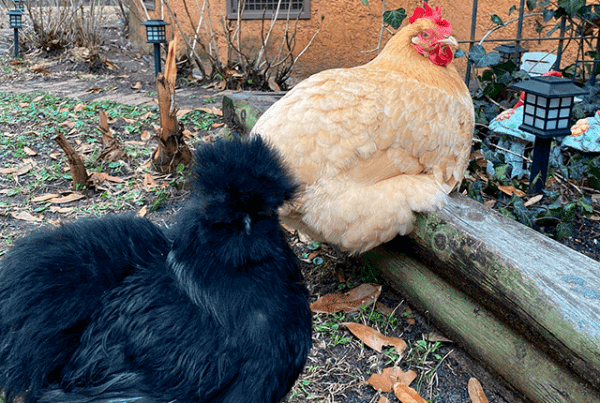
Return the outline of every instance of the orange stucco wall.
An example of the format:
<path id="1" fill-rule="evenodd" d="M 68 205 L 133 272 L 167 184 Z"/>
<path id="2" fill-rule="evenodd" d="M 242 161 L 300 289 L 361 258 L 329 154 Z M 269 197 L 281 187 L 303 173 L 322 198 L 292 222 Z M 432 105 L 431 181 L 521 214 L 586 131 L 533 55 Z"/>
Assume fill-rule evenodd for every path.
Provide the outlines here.
<path id="1" fill-rule="evenodd" d="M 337 67 L 348 67 L 362 64 L 374 57 L 375 53 L 367 51 L 377 46 L 381 17 L 382 0 L 370 0 L 368 6 L 357 0 L 311 0 L 311 20 L 302 20 L 298 23 L 296 53 L 303 49 L 320 25 L 321 30 L 312 45 L 299 60 L 294 71 L 294 76 L 303 77 L 325 69 Z M 430 6 L 442 5 L 442 15 L 452 24 L 454 35 L 459 41 L 469 39 L 471 23 L 472 1 L 440 0 L 430 0 Z M 520 0 L 479 0 L 477 14 L 478 20 L 475 38 L 479 39 L 495 26 L 490 19 L 490 15 L 496 14 L 506 21 L 517 17 L 518 13 L 507 14 L 512 5 L 518 6 Z M 222 60 L 227 57 L 227 45 L 222 24 L 226 9 L 225 0 L 210 0 L 211 20 Z M 182 29 L 191 34 L 193 29 L 182 1 L 187 1 L 189 13 L 195 25 L 200 14 L 197 4 L 202 6 L 203 0 L 170 0 L 169 4 Z M 260 41 L 261 21 L 244 21 L 242 28 L 242 42 L 245 49 L 255 47 Z M 385 6 L 388 10 L 403 7 L 409 16 L 415 7 L 423 3 L 419 0 L 387 0 Z M 494 32 L 489 38 L 510 38 L 516 35 L 516 22 Z M 531 51 L 552 51 L 557 42 L 536 42 L 522 44 Z M 537 37 L 534 28 L 534 18 L 527 18 L 523 32 L 523 37 Z M 172 23 L 168 28 L 168 35 L 176 35 L 179 29 L 165 6 L 164 19 Z M 136 26 L 135 18 L 132 18 L 133 37 L 143 42 L 144 38 L 143 30 Z M 273 38 L 278 40 L 285 25 L 285 21 L 278 21 Z M 160 0 L 157 0 L 156 10 L 150 13 L 152 17 L 160 17 Z M 463 71 L 466 65 L 464 58 L 456 60 L 457 67 Z M 483 43 L 489 51 L 500 43 L 487 42 Z M 382 41 L 387 41 L 391 35 L 386 32 Z M 467 51 L 468 43 L 460 46 Z M 555 23 L 551 21 L 548 29 Z"/>

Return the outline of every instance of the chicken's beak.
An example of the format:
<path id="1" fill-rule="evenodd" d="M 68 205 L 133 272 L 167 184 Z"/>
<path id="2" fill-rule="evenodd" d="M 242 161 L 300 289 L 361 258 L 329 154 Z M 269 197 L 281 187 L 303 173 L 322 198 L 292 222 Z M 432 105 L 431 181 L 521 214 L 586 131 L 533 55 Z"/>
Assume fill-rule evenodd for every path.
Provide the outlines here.
<path id="1" fill-rule="evenodd" d="M 448 36 L 450 37 L 445 37 L 445 38 L 439 41 L 439 44 L 451 45 L 457 47 L 458 47 L 458 43 L 456 39 L 452 36 Z"/>

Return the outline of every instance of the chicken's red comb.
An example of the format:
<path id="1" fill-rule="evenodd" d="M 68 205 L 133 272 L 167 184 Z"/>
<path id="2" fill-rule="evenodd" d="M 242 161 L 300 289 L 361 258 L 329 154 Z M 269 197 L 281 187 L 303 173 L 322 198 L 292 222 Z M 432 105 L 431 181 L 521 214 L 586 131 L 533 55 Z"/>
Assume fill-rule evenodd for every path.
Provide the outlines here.
<path id="1" fill-rule="evenodd" d="M 408 19 L 411 24 L 418 19 L 422 18 L 426 18 L 431 20 L 436 23 L 438 27 L 440 32 L 444 37 L 448 37 L 452 35 L 452 27 L 450 23 L 446 20 L 442 18 L 441 13 L 441 7 L 437 6 L 435 10 L 430 7 L 428 3 L 424 2 L 424 7 L 416 7 L 412 16 Z"/>

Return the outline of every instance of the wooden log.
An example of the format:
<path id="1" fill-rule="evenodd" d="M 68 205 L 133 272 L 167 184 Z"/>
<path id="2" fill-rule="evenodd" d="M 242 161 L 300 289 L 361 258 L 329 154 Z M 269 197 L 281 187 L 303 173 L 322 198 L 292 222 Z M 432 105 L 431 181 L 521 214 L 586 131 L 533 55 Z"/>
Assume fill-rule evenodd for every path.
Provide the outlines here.
<path id="1" fill-rule="evenodd" d="M 285 92 L 276 92 L 272 93 L 258 92 L 252 92 L 248 93 L 236 93 L 227 95 L 223 97 L 223 105 L 222 107 L 224 120 L 235 137 L 243 137 L 248 135 L 258 119 L 271 105 L 285 95 Z"/>
<path id="2" fill-rule="evenodd" d="M 540 345 L 552 356 L 600 390 L 600 264 L 593 260 L 561 244 L 464 196 L 453 195 L 444 209 L 438 213 L 420 216 L 409 238 L 412 242 L 411 248 L 439 274 L 453 285 L 479 301 L 501 319 L 510 324 L 532 342 Z"/>
<path id="3" fill-rule="evenodd" d="M 426 312 L 444 332 L 465 347 L 469 353 L 484 362 L 532 401 L 538 403 L 600 403 L 600 393 L 578 377 L 567 368 L 559 364 L 538 348 L 537 344 L 531 343 L 474 300 L 451 285 L 420 261 L 398 252 L 398 242 L 402 243 L 406 239 L 400 239 L 364 254 L 365 259 L 380 270 L 386 281 L 408 297 L 422 312 Z"/>

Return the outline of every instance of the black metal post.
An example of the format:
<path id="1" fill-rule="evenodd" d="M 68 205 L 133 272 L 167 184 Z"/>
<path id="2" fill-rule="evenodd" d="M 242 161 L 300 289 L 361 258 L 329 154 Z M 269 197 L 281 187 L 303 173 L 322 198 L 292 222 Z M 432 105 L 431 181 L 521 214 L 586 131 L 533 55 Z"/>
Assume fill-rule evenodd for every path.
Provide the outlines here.
<path id="1" fill-rule="evenodd" d="M 470 35 L 469 52 L 473 45 L 473 40 L 474 42 L 476 32 L 477 16 L 477 12 L 478 2 L 477 0 L 473 0 L 472 8 L 472 12 L 471 31 Z M 465 77 L 465 83 L 469 88 L 472 63 L 467 59 L 467 63 Z"/>
<path id="2" fill-rule="evenodd" d="M 156 43 L 154 45 L 154 52 L 155 72 L 155 76 L 159 76 L 158 75 L 161 71 L 161 63 L 160 48 L 160 44 Z"/>
<path id="3" fill-rule="evenodd" d="M 564 42 L 566 30 L 566 16 L 561 17 L 560 34 L 560 39 L 558 43 L 557 58 L 555 63 L 553 67 L 553 70 L 559 71 L 562 57 Z"/>
<path id="4" fill-rule="evenodd" d="M 14 28 L 14 56 L 15 58 L 18 57 L 19 53 L 18 47 L 19 47 L 18 33 L 18 29 L 16 28 Z"/>
<path id="5" fill-rule="evenodd" d="M 547 138 L 536 136 L 534 144 L 533 156 L 530 174 L 530 184 L 529 193 L 532 194 L 541 192 L 544 187 L 547 174 L 550 150 L 552 140 L 551 136 Z M 536 179 L 539 173 L 539 178 Z"/>

